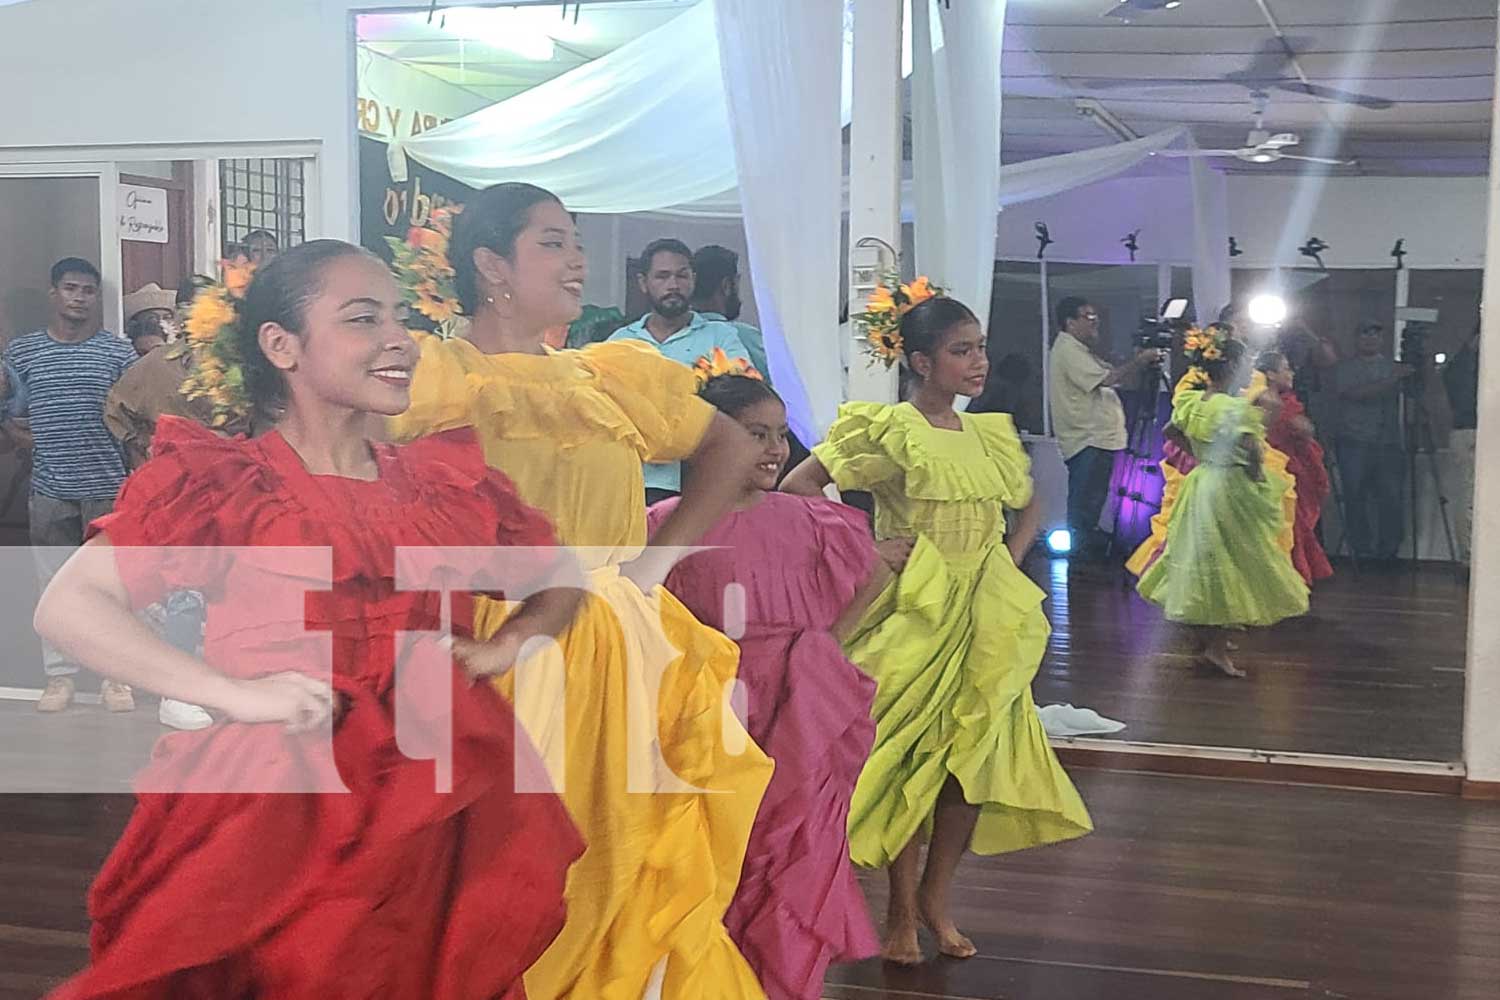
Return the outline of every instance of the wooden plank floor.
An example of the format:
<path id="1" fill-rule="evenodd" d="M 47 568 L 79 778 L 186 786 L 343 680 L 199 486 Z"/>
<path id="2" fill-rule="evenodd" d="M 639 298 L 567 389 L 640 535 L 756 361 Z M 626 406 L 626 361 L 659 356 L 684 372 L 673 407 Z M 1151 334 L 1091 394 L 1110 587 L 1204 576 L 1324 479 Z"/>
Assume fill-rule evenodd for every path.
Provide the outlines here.
<path id="1" fill-rule="evenodd" d="M 1195 667 L 1186 635 L 1163 621 L 1159 609 L 1142 601 L 1119 569 L 1034 558 L 1027 571 L 1050 596 L 1045 608 L 1055 632 L 1033 692 L 1038 703 L 1060 702 L 1089 707 L 1129 725 L 1119 738 L 1140 741 L 1440 761 L 1460 759 L 1468 592 L 1449 567 L 1424 566 L 1416 572 L 1354 573 L 1346 568 L 1314 589 L 1310 616 L 1241 634 L 1236 662 L 1252 674 L 1248 681 L 1234 681 Z"/>
<path id="2" fill-rule="evenodd" d="M 1340 997 L 1368 1000 L 1494 1000 L 1500 976 L 1500 806 L 1437 797 L 1094 771 L 1074 773 L 1099 828 L 1091 838 L 1002 858 L 967 858 L 959 872 L 957 919 L 981 950 L 971 961 L 936 960 L 913 971 L 870 962 L 837 970 L 826 993 L 840 1000 L 1094 1000 L 1293 1000 Z M 872 907 L 883 914 L 884 878 L 864 879 Z"/>
<path id="3" fill-rule="evenodd" d="M 836 969 L 824 993 L 837 1000 L 1296 1000 L 1309 997 L 1372 1000 L 1493 1000 L 1500 977 L 1500 806 L 1447 798 L 1087 770 L 1075 776 L 1100 829 L 1085 840 L 1002 858 L 966 858 L 957 885 L 958 919 L 981 949 L 969 962 L 937 961 L 906 971 L 872 962 Z M 0 798 L 0 1000 L 33 999 L 87 959 L 86 886 L 129 813 L 124 796 L 14 796 Z M 872 872 L 865 880 L 872 907 L 883 913 L 884 877 Z"/>

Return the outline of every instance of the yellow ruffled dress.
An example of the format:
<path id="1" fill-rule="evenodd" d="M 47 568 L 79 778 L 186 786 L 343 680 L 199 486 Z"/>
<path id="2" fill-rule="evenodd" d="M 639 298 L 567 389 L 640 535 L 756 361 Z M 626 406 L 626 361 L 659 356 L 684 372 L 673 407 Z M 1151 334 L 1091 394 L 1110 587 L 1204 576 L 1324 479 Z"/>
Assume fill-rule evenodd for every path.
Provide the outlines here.
<path id="1" fill-rule="evenodd" d="M 915 546 L 905 569 L 877 600 L 846 646 L 852 660 L 877 680 L 875 746 L 855 788 L 849 822 L 851 856 L 861 866 L 887 866 L 918 831 L 928 827 L 941 788 L 952 774 L 960 783 L 968 802 L 982 807 L 970 848 L 980 854 L 1002 853 L 1083 836 L 1093 828 L 1085 805 L 1050 748 L 1029 690 L 1047 645 L 1051 628 L 1041 608 L 1045 594 L 1015 566 L 1004 543 L 1004 508 L 1024 508 L 1033 495 L 1028 460 L 1009 415 L 961 413 L 962 431 L 936 429 L 911 404 L 846 403 L 826 441 L 813 450 L 840 489 L 870 491 L 876 500 L 876 533 L 879 538 L 915 537 Z"/>
<path id="2" fill-rule="evenodd" d="M 559 937 L 524 978 L 529 1000 L 638 1000 L 665 957 L 664 1000 L 763 1000 L 764 992 L 725 930 L 722 918 L 737 889 L 744 851 L 773 766 L 724 707 L 738 668 L 738 650 L 728 638 L 700 623 L 663 588 L 646 594 L 617 571 L 647 540 L 641 462 L 678 460 L 690 455 L 705 434 L 715 411 L 698 397 L 693 372 L 639 343 L 609 343 L 543 355 L 486 355 L 466 341 L 417 335 L 421 350 L 408 412 L 390 421 L 393 434 L 404 440 L 457 426 L 476 427 L 489 464 L 509 475 L 526 502 L 548 513 L 563 544 L 591 548 L 592 595 L 559 644 L 562 662 L 528 663 L 498 683 L 540 751 L 588 848 L 567 877 L 567 921 Z M 476 610 L 475 633 L 491 636 L 510 609 L 482 598 Z M 643 792 L 655 781 L 708 791 Z"/>
<path id="3" fill-rule="evenodd" d="M 1165 547 L 1169 521 L 1187 473 L 1163 461 L 1159 466 L 1163 479 L 1163 490 L 1159 508 L 1150 521 L 1150 534 L 1137 548 L 1125 565 L 1127 571 L 1139 578 Z M 1281 501 L 1286 518 L 1283 529 L 1276 537 L 1277 546 L 1290 555 L 1293 549 L 1297 498 L 1295 479 L 1289 469 L 1289 456 L 1267 444 L 1263 444 L 1263 467 L 1267 476 L 1290 484 Z M 1207 377 L 1200 369 L 1189 369 L 1174 387 L 1172 399 L 1175 407 L 1184 392 L 1204 389 Z M 1242 396 L 1252 404 L 1269 388 L 1263 373 L 1256 371 Z"/>

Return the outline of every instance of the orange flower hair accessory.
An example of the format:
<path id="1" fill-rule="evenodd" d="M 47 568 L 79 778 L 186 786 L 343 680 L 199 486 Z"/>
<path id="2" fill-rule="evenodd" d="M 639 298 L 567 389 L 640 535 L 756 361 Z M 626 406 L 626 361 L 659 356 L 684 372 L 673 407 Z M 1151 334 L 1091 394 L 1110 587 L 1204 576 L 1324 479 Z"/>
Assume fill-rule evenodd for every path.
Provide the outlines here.
<path id="1" fill-rule="evenodd" d="M 889 272 L 872 293 L 864 311 L 850 317 L 864 336 L 871 361 L 883 363 L 887 369 L 896 365 L 904 357 L 904 346 L 900 331 L 901 320 L 909 311 L 928 299 L 945 295 L 944 290 L 932 284 L 926 276 L 920 276 L 910 283 L 902 284 L 896 272 Z"/>
<path id="2" fill-rule="evenodd" d="M 207 398 L 212 406 L 211 426 L 219 430 L 248 419 L 252 406 L 244 382 L 243 363 L 236 334 L 243 298 L 252 281 L 255 265 L 245 257 L 220 261 L 221 279 L 200 288 L 195 296 L 185 323 L 186 338 L 174 350 L 174 357 L 192 354 L 193 368 L 179 389 L 187 399 Z"/>
<path id="3" fill-rule="evenodd" d="M 1186 358 L 1191 367 L 1202 368 L 1205 364 L 1223 360 L 1225 347 L 1232 338 L 1232 330 L 1228 327 L 1218 324 L 1211 324 L 1204 328 L 1190 328 L 1184 336 L 1183 347 Z"/>
<path id="4" fill-rule="evenodd" d="M 730 359 L 722 348 L 715 347 L 710 356 L 701 357 L 695 362 L 694 372 L 698 380 L 700 390 L 714 378 L 725 376 L 736 376 L 749 378 L 759 381 L 764 381 L 763 376 L 744 358 Z"/>
<path id="5" fill-rule="evenodd" d="M 458 334 L 459 316 L 454 271 L 447 256 L 454 216 L 462 209 L 456 206 L 445 206 L 432 211 L 426 226 L 412 226 L 405 239 L 385 237 L 392 252 L 392 269 L 407 307 L 429 320 L 438 336 L 448 339 Z"/>

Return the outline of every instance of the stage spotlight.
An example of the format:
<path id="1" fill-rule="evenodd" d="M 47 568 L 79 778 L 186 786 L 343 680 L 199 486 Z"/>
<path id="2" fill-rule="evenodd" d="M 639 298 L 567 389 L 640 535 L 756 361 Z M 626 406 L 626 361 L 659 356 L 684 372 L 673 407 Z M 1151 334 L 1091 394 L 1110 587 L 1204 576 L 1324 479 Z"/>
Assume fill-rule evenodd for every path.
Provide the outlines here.
<path id="1" fill-rule="evenodd" d="M 1436 365 L 1442 365 L 1446 363 L 1448 359 L 1446 353 L 1438 353 L 1434 355 L 1433 360 Z"/>
<path id="2" fill-rule="evenodd" d="M 1288 308 L 1286 301 L 1278 295 L 1270 294 L 1263 294 L 1255 297 L 1249 302 L 1247 312 L 1252 323 L 1262 326 L 1278 326 L 1287 318 Z"/>
<path id="3" fill-rule="evenodd" d="M 1072 539 L 1071 532 L 1067 529 L 1055 529 L 1046 535 L 1045 542 L 1050 554 L 1054 556 L 1065 556 L 1071 553 L 1072 545 Z"/>

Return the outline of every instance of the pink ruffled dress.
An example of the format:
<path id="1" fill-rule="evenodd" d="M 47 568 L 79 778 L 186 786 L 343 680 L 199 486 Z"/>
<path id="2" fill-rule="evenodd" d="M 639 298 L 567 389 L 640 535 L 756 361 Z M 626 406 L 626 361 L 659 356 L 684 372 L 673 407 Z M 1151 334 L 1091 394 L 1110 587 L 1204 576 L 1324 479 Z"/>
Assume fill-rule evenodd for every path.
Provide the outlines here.
<path id="1" fill-rule="evenodd" d="M 776 764 L 751 834 L 739 887 L 724 922 L 761 981 L 769 1000 L 818 1000 L 828 964 L 858 960 L 878 954 L 879 943 L 849 856 L 847 824 L 851 795 L 875 739 L 871 712 L 876 683 L 848 660 L 830 628 L 874 571 L 879 558 L 861 512 L 827 501 L 771 492 L 751 509 L 732 513 L 713 528 L 699 544 L 719 548 L 690 556 L 674 569 L 666 585 L 700 620 L 738 640 L 749 734 Z M 651 510 L 653 528 L 675 507 L 671 499 Z"/>

